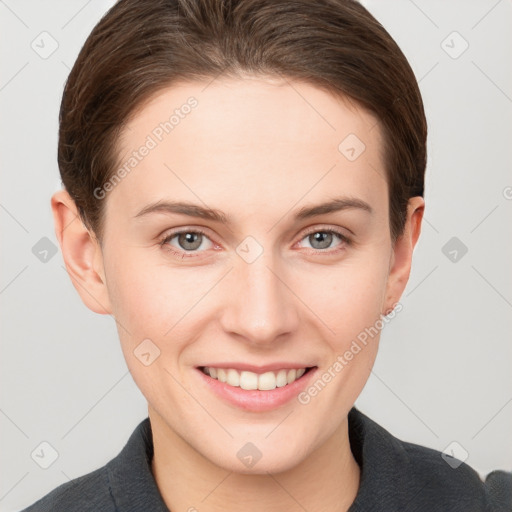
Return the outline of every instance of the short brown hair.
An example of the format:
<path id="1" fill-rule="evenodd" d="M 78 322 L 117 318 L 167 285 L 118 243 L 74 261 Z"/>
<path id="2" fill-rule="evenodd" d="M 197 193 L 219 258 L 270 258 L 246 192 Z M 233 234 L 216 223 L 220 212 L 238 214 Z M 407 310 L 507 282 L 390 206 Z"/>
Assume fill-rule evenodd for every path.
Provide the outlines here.
<path id="1" fill-rule="evenodd" d="M 120 0 L 106 14 L 95 27 L 83 46 L 66 83 L 60 110 L 58 161 L 63 184 L 75 202 L 83 222 L 101 239 L 103 202 L 93 192 L 106 183 L 119 165 L 116 147 L 123 126 L 138 107 L 156 93 L 178 81 L 214 78 L 221 75 L 236 77 L 248 74 L 285 77 L 304 81 L 339 96 L 349 97 L 378 117 L 384 138 L 385 162 L 389 194 L 391 236 L 394 241 L 403 231 L 409 197 L 424 195 L 427 126 L 420 91 L 413 72 L 405 57 L 391 36 L 365 8 L 354 0 L 196 0 Z"/>

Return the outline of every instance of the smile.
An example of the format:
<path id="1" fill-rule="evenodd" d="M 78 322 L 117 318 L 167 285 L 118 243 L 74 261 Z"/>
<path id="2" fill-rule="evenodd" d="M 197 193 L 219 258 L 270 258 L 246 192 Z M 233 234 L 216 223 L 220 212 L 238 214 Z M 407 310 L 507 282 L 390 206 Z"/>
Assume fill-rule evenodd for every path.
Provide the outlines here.
<path id="1" fill-rule="evenodd" d="M 241 371 L 231 368 L 227 369 L 223 368 L 207 367 L 200 367 L 201 371 L 212 378 L 233 387 L 239 387 L 245 390 L 256 390 L 267 391 L 286 386 L 293 383 L 305 374 L 310 368 L 284 369 L 276 371 L 269 371 L 259 374 L 249 371 Z"/>

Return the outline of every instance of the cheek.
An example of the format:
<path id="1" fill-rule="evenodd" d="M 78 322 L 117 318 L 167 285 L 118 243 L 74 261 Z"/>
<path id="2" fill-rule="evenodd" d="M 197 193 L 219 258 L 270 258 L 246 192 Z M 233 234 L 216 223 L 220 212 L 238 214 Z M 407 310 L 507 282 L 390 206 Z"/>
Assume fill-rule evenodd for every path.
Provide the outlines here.
<path id="1" fill-rule="evenodd" d="M 348 259 L 338 265 L 319 267 L 312 272 L 305 272 L 297 279 L 300 284 L 298 292 L 310 309 L 327 327 L 331 334 L 329 338 L 342 345 L 353 338 L 362 330 L 373 325 L 380 318 L 385 296 L 388 271 L 388 260 L 380 254 L 368 254 L 369 257 Z"/>
<path id="2" fill-rule="evenodd" d="M 116 260 L 110 269 L 108 286 L 116 319 L 126 323 L 132 336 L 141 336 L 162 338 L 173 326 L 204 294 L 208 287 L 208 279 L 201 270 L 191 272 L 187 269 L 172 268 L 146 254 L 147 250 L 140 250 Z"/>
<path id="3" fill-rule="evenodd" d="M 386 289 L 387 261 L 381 254 L 380 259 L 378 255 L 349 264 L 334 266 L 309 274 L 305 274 L 300 278 L 302 296 L 312 311 L 318 318 L 314 321 L 313 334 L 317 333 L 321 325 L 324 340 L 322 365 L 317 378 L 299 399 L 300 404 L 313 404 L 319 418 L 330 418 L 324 424 L 324 428 L 333 430 L 342 420 L 344 414 L 348 413 L 347 404 L 353 404 L 361 392 L 371 372 L 377 353 L 381 330 L 383 326 L 381 315 Z"/>
<path id="4" fill-rule="evenodd" d="M 220 278 L 219 271 L 206 267 L 178 268 L 162 262 L 163 258 L 150 257 L 148 249 L 142 250 L 124 251 L 122 256 L 111 261 L 108 270 L 108 287 L 123 353 L 130 370 L 143 390 L 149 386 L 158 386 L 157 382 L 150 382 L 149 375 L 154 381 L 158 370 L 163 378 L 169 380 L 169 375 L 164 371 L 180 372 L 183 355 L 193 339 L 200 335 L 212 312 L 208 298 L 208 292 Z M 159 356 L 147 369 L 137 357 L 144 341 Z M 180 380 L 181 375 L 174 375 Z"/>
<path id="5" fill-rule="evenodd" d="M 187 314 L 203 293 L 200 277 L 192 276 L 190 272 L 173 269 L 159 262 L 151 261 L 147 254 L 148 250 L 128 252 L 111 262 L 107 270 L 109 292 L 122 350 L 128 367 L 138 387 L 149 402 L 157 405 L 164 400 L 162 391 L 176 380 L 181 382 L 183 378 L 177 361 L 189 342 L 190 337 Z M 166 397 L 174 407 L 190 407 L 185 394 L 178 392 Z"/>

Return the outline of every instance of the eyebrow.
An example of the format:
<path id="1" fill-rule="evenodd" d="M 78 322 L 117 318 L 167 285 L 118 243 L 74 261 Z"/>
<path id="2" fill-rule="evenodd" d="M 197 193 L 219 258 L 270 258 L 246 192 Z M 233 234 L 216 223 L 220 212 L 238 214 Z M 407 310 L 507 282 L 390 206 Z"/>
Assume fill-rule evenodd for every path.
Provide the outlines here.
<path id="1" fill-rule="evenodd" d="M 301 208 L 295 215 L 295 220 L 300 220 L 338 211 L 355 209 L 364 211 L 373 214 L 373 208 L 366 202 L 356 198 L 342 197 L 344 198 L 336 198 L 328 202 L 313 206 Z"/>
<path id="2" fill-rule="evenodd" d="M 148 205 L 136 214 L 135 218 L 142 217 L 153 213 L 180 214 L 226 224 L 230 223 L 229 219 L 222 211 L 186 202 L 177 202 L 162 200 Z M 340 197 L 327 202 L 312 206 L 306 206 L 297 211 L 294 216 L 294 220 L 302 220 L 329 213 L 346 210 L 361 210 L 373 215 L 373 208 L 366 202 L 356 198 L 344 197 Z"/>

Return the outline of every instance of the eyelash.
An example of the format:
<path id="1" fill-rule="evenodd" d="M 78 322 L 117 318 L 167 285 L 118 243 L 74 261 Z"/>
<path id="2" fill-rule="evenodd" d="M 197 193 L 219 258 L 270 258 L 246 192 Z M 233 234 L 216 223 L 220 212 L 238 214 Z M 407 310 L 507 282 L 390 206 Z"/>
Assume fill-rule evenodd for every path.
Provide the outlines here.
<path id="1" fill-rule="evenodd" d="M 168 242 L 178 235 L 185 233 L 193 233 L 200 234 L 208 238 L 209 238 L 208 234 L 200 228 L 196 228 L 192 229 L 188 229 L 176 231 L 166 235 L 158 244 L 165 250 L 182 259 L 192 257 L 197 257 L 195 251 L 178 251 L 168 244 Z M 300 240 L 301 241 L 308 236 L 315 233 L 328 233 L 337 235 L 341 241 L 341 247 L 334 250 L 309 249 L 316 253 L 335 254 L 341 250 L 347 245 L 351 245 L 351 239 L 344 234 L 342 232 L 332 228 L 326 229 L 317 228 L 309 230 L 305 233 Z"/>

